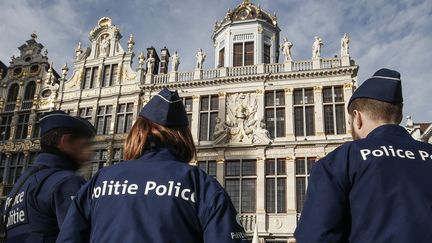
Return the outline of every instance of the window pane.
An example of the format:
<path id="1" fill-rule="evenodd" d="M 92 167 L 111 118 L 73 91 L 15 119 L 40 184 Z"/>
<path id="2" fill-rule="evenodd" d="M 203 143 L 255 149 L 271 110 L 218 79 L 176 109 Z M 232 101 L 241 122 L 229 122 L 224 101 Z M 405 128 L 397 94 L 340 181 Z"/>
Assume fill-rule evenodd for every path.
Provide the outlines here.
<path id="1" fill-rule="evenodd" d="M 111 75 L 110 82 L 111 86 L 113 84 L 115 84 L 116 80 L 117 82 L 118 70 L 118 66 L 117 64 L 113 64 L 112 66 Z"/>
<path id="2" fill-rule="evenodd" d="M 124 131 L 124 121 L 125 119 L 124 115 L 119 115 L 117 118 L 117 133 L 123 133 Z"/>
<path id="3" fill-rule="evenodd" d="M 297 212 L 299 213 L 302 211 L 305 198 L 306 188 L 306 178 L 302 177 L 298 177 L 300 178 L 296 178 L 296 190 Z"/>
<path id="4" fill-rule="evenodd" d="M 305 159 L 297 159 L 295 160 L 296 166 L 296 175 L 304 175 L 306 171 L 305 164 Z"/>
<path id="5" fill-rule="evenodd" d="M 277 91 L 276 94 L 276 106 L 284 106 L 285 104 L 285 92 L 283 91 Z"/>
<path id="6" fill-rule="evenodd" d="M 207 131 L 208 133 L 208 113 L 202 113 L 200 116 L 200 140 L 208 140 Z"/>
<path id="7" fill-rule="evenodd" d="M 254 42 L 246 42 L 245 45 L 245 64 L 243 65 L 254 65 Z"/>
<path id="8" fill-rule="evenodd" d="M 303 104 L 303 90 L 299 89 L 300 90 L 294 90 L 293 94 L 294 98 L 294 104 L 296 105 Z"/>
<path id="9" fill-rule="evenodd" d="M 286 179 L 284 178 L 278 178 L 277 181 L 277 212 L 280 213 L 286 213 Z"/>
<path id="10" fill-rule="evenodd" d="M 275 175 L 275 159 L 267 159 L 266 162 L 266 175 Z"/>
<path id="11" fill-rule="evenodd" d="M 276 212 L 275 203 L 276 192 L 275 191 L 275 179 L 273 178 L 269 178 L 267 179 L 266 180 L 266 209 L 267 213 L 274 213 Z"/>
<path id="12" fill-rule="evenodd" d="M 216 112 L 212 112 L 210 115 L 210 123 L 209 132 L 210 140 L 213 140 L 214 139 L 213 136 L 215 128 L 216 122 L 216 118 L 218 117 L 218 113 Z"/>
<path id="13" fill-rule="evenodd" d="M 225 170 L 226 168 L 225 174 L 228 176 L 239 176 L 240 174 L 240 161 L 236 160 L 227 160 Z"/>
<path id="14" fill-rule="evenodd" d="M 241 194 L 242 200 L 242 208 L 241 212 L 244 213 L 255 213 L 256 211 L 256 206 L 255 208 L 256 200 L 256 196 L 255 198 L 256 192 L 256 180 L 254 179 L 243 179 L 242 182 L 242 189 Z"/>
<path id="15" fill-rule="evenodd" d="M 305 95 L 304 100 L 305 104 L 314 104 L 314 94 L 313 89 L 306 89 L 304 90 Z"/>
<path id="16" fill-rule="evenodd" d="M 276 132 L 277 132 L 276 136 L 279 137 L 284 137 L 285 135 L 285 109 L 283 108 L 278 108 L 276 111 Z"/>
<path id="17" fill-rule="evenodd" d="M 208 161 L 208 174 L 211 176 L 216 177 L 217 173 L 217 165 L 216 161 Z"/>
<path id="18" fill-rule="evenodd" d="M 218 110 L 218 100 L 219 102 L 218 96 L 211 96 L 211 110 Z"/>
<path id="19" fill-rule="evenodd" d="M 301 107 L 295 107 L 294 109 L 294 113 L 295 131 L 295 135 L 298 136 L 304 136 L 304 125 L 303 112 L 303 108 Z"/>
<path id="20" fill-rule="evenodd" d="M 265 110 L 266 120 L 266 127 L 269 132 L 271 137 L 274 138 L 275 136 L 275 127 L 274 110 L 271 108 Z"/>
<path id="21" fill-rule="evenodd" d="M 247 176 L 256 175 L 256 160 L 243 160 L 242 163 L 242 174 L 243 176 Z"/>
<path id="22" fill-rule="evenodd" d="M 313 166 L 316 161 L 316 159 L 314 158 L 308 158 L 307 163 L 307 168 L 308 166 L 307 170 L 308 168 L 307 174 L 309 175 Z"/>
<path id="23" fill-rule="evenodd" d="M 334 87 L 335 98 L 335 102 L 344 102 L 343 89 L 343 87 Z"/>
<path id="24" fill-rule="evenodd" d="M 201 109 L 199 110 L 204 111 L 205 111 L 209 110 L 209 97 L 207 96 L 203 97 L 201 99 Z"/>
<path id="25" fill-rule="evenodd" d="M 325 133 L 328 134 L 334 134 L 334 121 L 333 110 L 333 106 L 331 105 L 326 105 L 328 106 L 324 106 L 324 119 Z"/>
<path id="26" fill-rule="evenodd" d="M 305 108 L 306 122 L 306 136 L 311 136 L 315 135 L 315 122 L 314 107 L 312 106 L 310 106 Z"/>
<path id="27" fill-rule="evenodd" d="M 280 175 L 286 175 L 286 160 L 284 159 L 277 159 L 277 174 Z"/>
<path id="28" fill-rule="evenodd" d="M 233 46 L 233 65 L 234 67 L 239 66 L 243 66 L 243 43 L 235 43 Z"/>
<path id="29" fill-rule="evenodd" d="M 271 62 L 270 60 L 270 56 L 271 50 L 270 52 L 271 48 L 270 45 L 264 44 L 263 59 L 263 63 L 266 63 L 267 64 Z"/>
<path id="30" fill-rule="evenodd" d="M 110 65 L 105 65 L 104 69 L 103 82 L 103 86 L 106 87 L 110 85 Z"/>
<path id="31" fill-rule="evenodd" d="M 239 208 L 240 204 L 240 180 L 238 179 L 226 179 L 225 182 L 225 189 L 230 197 L 233 204 L 238 212 L 240 212 Z"/>
<path id="32" fill-rule="evenodd" d="M 345 112 L 345 107 L 342 103 L 341 105 L 337 105 L 335 106 L 336 114 L 336 120 L 337 134 L 344 134 L 346 133 L 346 129 Z"/>
<path id="33" fill-rule="evenodd" d="M 219 62 L 218 67 L 223 67 L 224 65 L 224 58 L 225 50 L 223 47 L 219 52 L 219 60 L 218 58 Z"/>
<path id="34" fill-rule="evenodd" d="M 274 104 L 274 92 L 272 91 L 268 92 L 266 92 L 265 95 L 265 106 L 273 106 Z"/>
<path id="35" fill-rule="evenodd" d="M 326 103 L 331 103 L 333 102 L 332 95 L 332 87 L 324 87 L 322 93 L 323 91 L 323 102 Z"/>

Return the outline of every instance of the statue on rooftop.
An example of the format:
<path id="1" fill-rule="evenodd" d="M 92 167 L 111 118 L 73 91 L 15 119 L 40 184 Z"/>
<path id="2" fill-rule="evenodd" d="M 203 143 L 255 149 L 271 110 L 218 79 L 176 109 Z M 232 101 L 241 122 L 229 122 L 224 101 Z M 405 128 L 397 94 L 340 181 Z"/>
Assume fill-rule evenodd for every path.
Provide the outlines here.
<path id="1" fill-rule="evenodd" d="M 349 54 L 349 48 L 350 38 L 346 32 L 343 37 L 341 39 L 341 57 L 344 56 L 348 56 Z"/>
<path id="2" fill-rule="evenodd" d="M 150 53 L 150 55 L 147 60 L 147 74 L 152 74 L 154 69 L 155 62 L 155 58 L 153 57 L 153 53 Z"/>
<path id="3" fill-rule="evenodd" d="M 312 59 L 316 59 L 320 58 L 321 54 L 321 48 L 324 44 L 321 38 L 317 36 L 315 36 L 315 40 L 312 47 Z"/>
<path id="4" fill-rule="evenodd" d="M 283 44 L 282 43 L 281 48 L 285 58 L 285 62 L 290 61 L 292 60 L 291 53 L 291 49 L 293 46 L 292 42 L 291 42 L 286 38 L 285 37 Z"/>
<path id="5" fill-rule="evenodd" d="M 199 48 L 197 53 L 196 56 L 197 61 L 196 62 L 196 67 L 197 69 L 201 69 L 203 68 L 203 64 L 205 60 L 206 56 L 205 52 L 200 48 Z"/>
<path id="6" fill-rule="evenodd" d="M 179 65 L 180 63 L 180 59 L 179 55 L 177 51 L 176 50 L 172 57 L 172 71 L 177 72 L 178 70 Z"/>

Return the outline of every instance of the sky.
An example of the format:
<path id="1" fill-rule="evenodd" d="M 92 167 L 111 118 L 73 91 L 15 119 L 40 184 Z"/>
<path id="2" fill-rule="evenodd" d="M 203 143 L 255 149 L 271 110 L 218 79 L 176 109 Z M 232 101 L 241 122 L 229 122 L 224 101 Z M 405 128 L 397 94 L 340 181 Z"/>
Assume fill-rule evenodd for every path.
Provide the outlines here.
<path id="1" fill-rule="evenodd" d="M 305 60 L 311 58 L 311 46 L 315 35 L 323 38 L 322 58 L 331 57 L 340 53 L 339 40 L 345 32 L 351 37 L 350 52 L 352 57 L 360 67 L 358 76 L 360 84 L 377 70 L 384 67 L 400 71 L 403 83 L 404 101 L 404 116 L 411 115 L 415 122 L 432 122 L 432 110 L 429 99 L 432 92 L 432 6 L 432 0 L 251 0 L 256 4 L 260 4 L 263 10 L 277 15 L 282 38 L 287 37 L 294 43 L 293 52 L 293 60 Z M 134 34 L 136 44 L 134 49 L 136 54 L 153 45 L 158 51 L 165 46 L 172 52 L 178 51 L 182 61 L 179 71 L 188 71 L 193 69 L 197 48 L 203 48 L 207 55 L 205 69 L 214 67 L 213 43 L 211 37 L 215 21 L 222 19 L 228 8 L 234 9 L 243 0 L 74 0 L 0 0 L 0 60 L 8 64 L 12 55 L 18 55 L 18 47 L 30 38 L 30 34 L 35 31 L 39 40 L 49 51 L 48 55 L 57 70 L 66 62 L 71 66 L 75 55 L 74 51 L 78 42 L 82 42 L 84 48 L 89 44 L 88 33 L 102 16 L 109 16 L 114 24 L 120 27 L 123 36 L 122 45 L 126 50 L 128 35 Z"/>

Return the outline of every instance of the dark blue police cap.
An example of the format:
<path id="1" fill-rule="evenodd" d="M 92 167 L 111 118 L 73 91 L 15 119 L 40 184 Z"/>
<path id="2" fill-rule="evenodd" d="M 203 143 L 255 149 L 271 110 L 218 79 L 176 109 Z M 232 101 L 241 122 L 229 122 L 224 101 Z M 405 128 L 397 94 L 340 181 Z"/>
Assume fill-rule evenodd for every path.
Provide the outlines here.
<path id="1" fill-rule="evenodd" d="M 57 128 L 68 128 L 76 132 L 77 134 L 90 137 L 94 136 L 97 133 L 93 125 L 85 119 L 78 117 L 74 117 L 69 115 L 62 111 L 53 111 L 44 114 L 40 121 L 40 130 L 41 128 L 40 135 L 42 136 L 52 129 Z"/>
<path id="2" fill-rule="evenodd" d="M 379 70 L 370 78 L 363 82 L 363 84 L 358 87 L 353 94 L 349 102 L 348 107 L 355 99 L 360 98 L 367 98 L 381 101 L 394 104 L 400 104 L 403 102 L 401 81 L 399 72 L 392 70 L 383 68 Z"/>
<path id="3" fill-rule="evenodd" d="M 160 125 L 170 127 L 185 127 L 189 126 L 189 123 L 185 108 L 183 103 L 177 92 L 178 91 L 171 91 L 165 88 L 152 98 L 142 109 L 139 115 L 142 117 Z"/>

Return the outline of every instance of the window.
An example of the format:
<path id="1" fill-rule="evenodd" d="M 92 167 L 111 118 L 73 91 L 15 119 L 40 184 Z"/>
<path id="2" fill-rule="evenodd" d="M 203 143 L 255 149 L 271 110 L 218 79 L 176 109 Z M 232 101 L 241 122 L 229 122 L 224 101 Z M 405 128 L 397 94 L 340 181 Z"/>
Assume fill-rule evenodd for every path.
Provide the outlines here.
<path id="1" fill-rule="evenodd" d="M 92 166 L 92 176 L 100 169 L 104 167 L 108 159 L 108 154 L 107 150 L 96 150 L 93 157 Z"/>
<path id="2" fill-rule="evenodd" d="M 32 132 L 32 137 L 35 138 L 39 138 L 40 136 L 40 119 L 43 113 L 41 112 L 39 112 L 35 114 L 35 121 Z"/>
<path id="3" fill-rule="evenodd" d="M 104 71 L 102 83 L 103 87 L 107 87 L 113 85 L 114 83 L 117 79 L 118 66 L 117 64 L 114 64 L 110 65 L 105 65 L 104 67 Z"/>
<path id="4" fill-rule="evenodd" d="M 305 199 L 308 182 L 310 171 L 312 167 L 316 160 L 315 158 L 298 158 L 295 160 L 296 188 L 296 198 L 297 212 L 300 213 L 302 211 Z"/>
<path id="5" fill-rule="evenodd" d="M 314 99 L 314 93 L 312 88 L 307 88 L 301 89 L 294 90 L 294 111 L 295 133 L 296 136 L 311 136 L 315 135 L 315 122 Z"/>
<path id="6" fill-rule="evenodd" d="M 245 45 L 245 56 L 244 65 L 254 65 L 254 42 L 246 42 Z"/>
<path id="7" fill-rule="evenodd" d="M 34 81 L 32 81 L 28 83 L 25 90 L 24 97 L 21 108 L 22 110 L 26 110 L 31 109 L 33 102 L 34 95 L 35 93 L 36 85 Z"/>
<path id="8" fill-rule="evenodd" d="M 99 106 L 98 108 L 96 126 L 96 130 L 98 135 L 107 134 L 109 133 L 110 129 L 112 113 L 112 105 L 107 105 L 105 106 Z"/>
<path id="9" fill-rule="evenodd" d="M 287 180 L 286 167 L 286 159 L 267 159 L 266 162 L 266 213 L 287 213 L 286 204 L 286 189 L 287 191 L 286 184 Z"/>
<path id="10" fill-rule="evenodd" d="M 9 167 L 8 169 L 7 178 L 7 184 L 14 184 L 21 174 L 24 166 L 24 162 L 25 158 L 24 154 L 20 153 L 14 153 L 16 154 L 12 154 Z"/>
<path id="11" fill-rule="evenodd" d="M 10 88 L 9 87 L 7 102 L 16 102 L 17 96 L 18 96 L 19 88 L 18 84 L 12 84 Z"/>
<path id="12" fill-rule="evenodd" d="M 193 99 L 190 97 L 185 97 L 184 96 L 183 101 L 187 115 L 189 123 L 189 127 L 191 127 L 192 121 L 193 104 Z"/>
<path id="13" fill-rule="evenodd" d="M 83 85 L 83 89 L 87 89 L 94 88 L 94 85 L 97 80 L 98 74 L 98 67 L 95 67 L 91 68 L 86 68 L 85 71 L 85 77 Z"/>
<path id="14" fill-rule="evenodd" d="M 240 43 L 235 43 L 233 46 L 233 66 L 235 67 L 237 66 L 254 65 L 254 42 L 244 42 Z"/>
<path id="15" fill-rule="evenodd" d="M 214 130 L 216 123 L 216 119 L 218 115 L 218 96 L 212 95 L 208 96 L 204 96 L 201 98 L 200 117 L 200 140 L 203 141 L 209 141 L 213 140 L 213 136 Z"/>
<path id="16" fill-rule="evenodd" d="M 115 164 L 120 162 L 123 161 L 123 149 L 121 148 L 114 148 L 113 151 L 113 156 L 112 163 Z"/>
<path id="17" fill-rule="evenodd" d="M 218 67 L 224 67 L 225 51 L 225 50 L 223 47 L 220 51 L 219 49 L 219 57 L 218 62 L 219 60 Z"/>
<path id="18" fill-rule="evenodd" d="M 7 157 L 4 153 L 0 153 L 0 182 L 4 182 L 4 174 L 5 168 Z"/>
<path id="19" fill-rule="evenodd" d="M 10 135 L 10 126 L 13 114 L 9 113 L 10 114 L 3 114 L 0 118 L 0 140 L 3 141 L 8 140 Z"/>
<path id="20" fill-rule="evenodd" d="M 30 113 L 24 113 L 18 115 L 17 127 L 15 137 L 17 139 L 24 139 L 27 137 L 28 129 L 28 125 Z"/>
<path id="21" fill-rule="evenodd" d="M 125 133 L 129 132 L 132 126 L 133 120 L 133 110 L 134 104 L 132 103 L 126 103 L 122 104 L 119 104 L 117 110 L 117 116 L 116 133 Z"/>
<path id="22" fill-rule="evenodd" d="M 5 108 L 5 111 L 12 111 L 15 109 L 15 105 L 19 90 L 19 88 L 18 84 L 12 84 L 9 89 L 8 94 L 7 100 Z"/>
<path id="23" fill-rule="evenodd" d="M 198 161 L 198 166 L 209 175 L 213 177 L 216 177 L 217 173 L 217 162 L 213 160 L 206 160 L 204 161 Z"/>
<path id="24" fill-rule="evenodd" d="M 324 114 L 324 118 L 325 134 L 346 134 L 345 117 L 345 109 L 343 91 L 343 87 L 338 86 L 336 87 L 327 87 L 323 88 L 323 96 Z"/>
<path id="25" fill-rule="evenodd" d="M 263 63 L 268 64 L 271 62 L 270 56 L 271 50 L 271 46 L 267 44 L 264 44 L 263 57 Z"/>
<path id="26" fill-rule="evenodd" d="M 256 213 L 256 160 L 227 160 L 225 170 L 225 188 L 238 212 L 243 213 Z"/>
<path id="27" fill-rule="evenodd" d="M 283 90 L 278 90 L 276 91 L 272 91 L 266 92 L 265 97 L 265 108 L 266 126 L 272 138 L 279 137 L 285 137 L 285 94 Z"/>
<path id="28" fill-rule="evenodd" d="M 81 118 L 85 119 L 90 122 L 92 122 L 92 109 L 93 111 L 92 107 L 87 107 L 83 108 L 80 108 L 78 113 Z"/>

